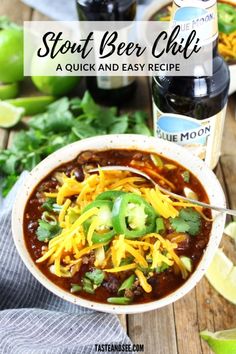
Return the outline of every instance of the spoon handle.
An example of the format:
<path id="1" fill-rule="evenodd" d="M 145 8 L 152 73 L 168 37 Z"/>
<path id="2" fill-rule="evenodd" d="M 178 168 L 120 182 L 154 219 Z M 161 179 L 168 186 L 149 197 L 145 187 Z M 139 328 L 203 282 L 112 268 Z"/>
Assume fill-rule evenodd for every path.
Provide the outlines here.
<path id="1" fill-rule="evenodd" d="M 89 172 L 97 172 L 100 170 L 115 171 L 113 170 L 122 171 L 127 171 L 132 172 L 141 176 L 148 180 L 154 185 L 158 187 L 160 191 L 177 199 L 180 199 L 191 203 L 205 208 L 215 210 L 219 212 L 227 213 L 229 215 L 236 216 L 236 210 L 229 209 L 216 206 L 205 203 L 192 199 L 176 194 L 162 187 L 158 184 L 149 176 L 145 173 L 135 168 L 127 166 L 105 166 L 103 167 L 95 168 L 90 170 Z"/>
<path id="2" fill-rule="evenodd" d="M 159 190 L 169 195 L 174 197 L 191 203 L 205 208 L 215 210 L 219 212 L 227 213 L 229 215 L 236 216 L 236 210 L 233 210 L 216 206 L 212 205 L 202 202 L 191 199 L 180 195 L 178 195 L 165 189 L 158 185 Z"/>

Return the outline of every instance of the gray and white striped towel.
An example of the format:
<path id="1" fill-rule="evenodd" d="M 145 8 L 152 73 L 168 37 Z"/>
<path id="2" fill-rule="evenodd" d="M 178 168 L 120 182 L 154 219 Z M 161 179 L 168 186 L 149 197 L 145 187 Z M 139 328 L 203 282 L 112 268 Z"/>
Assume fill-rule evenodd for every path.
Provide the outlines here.
<path id="1" fill-rule="evenodd" d="M 95 344 L 131 344 L 131 342 L 121 326 L 117 317 L 113 315 L 100 313 L 93 311 L 74 305 L 63 300 L 54 295 L 44 288 L 40 284 L 30 273 L 26 268 L 20 258 L 14 245 L 11 233 L 11 223 L 10 219 L 12 206 L 17 189 L 26 175 L 24 173 L 7 198 L 1 203 L 0 212 L 0 332 L 0 354 L 80 354 L 95 353 Z"/>

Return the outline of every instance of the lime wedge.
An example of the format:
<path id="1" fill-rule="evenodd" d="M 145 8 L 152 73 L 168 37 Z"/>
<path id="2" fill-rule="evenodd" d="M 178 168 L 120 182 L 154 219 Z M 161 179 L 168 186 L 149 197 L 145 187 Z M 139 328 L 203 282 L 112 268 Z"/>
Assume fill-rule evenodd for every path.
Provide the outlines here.
<path id="1" fill-rule="evenodd" d="M 236 304 L 236 268 L 232 262 L 224 253 L 221 249 L 218 249 L 215 255 L 211 264 L 206 273 L 206 276 L 211 285 L 225 298 L 232 303 Z"/>
<path id="2" fill-rule="evenodd" d="M 9 128 L 17 124 L 20 120 L 24 114 L 24 109 L 22 108 L 17 108 L 10 104 L 6 102 L 0 101 L 0 127 L 3 128 Z"/>
<path id="3" fill-rule="evenodd" d="M 208 344 L 211 348 L 216 354 L 236 354 L 236 328 L 228 330 L 222 331 L 221 331 L 213 333 L 206 330 L 201 332 L 200 335 Z"/>
<path id="4" fill-rule="evenodd" d="M 17 83 L 12 83 L 10 84 L 0 85 L 0 99 L 3 100 L 14 98 L 18 95 L 19 91 L 19 84 Z"/>
<path id="5" fill-rule="evenodd" d="M 232 221 L 234 222 L 229 223 L 226 227 L 224 231 L 224 233 L 234 239 L 236 243 L 236 221 Z"/>
<path id="6" fill-rule="evenodd" d="M 48 105 L 54 102 L 55 98 L 52 96 L 38 96 L 34 97 L 24 97 L 8 100 L 7 102 L 15 106 L 16 107 L 21 107 L 25 109 L 25 115 L 27 116 L 34 115 L 39 113 L 43 113 L 46 109 Z"/>

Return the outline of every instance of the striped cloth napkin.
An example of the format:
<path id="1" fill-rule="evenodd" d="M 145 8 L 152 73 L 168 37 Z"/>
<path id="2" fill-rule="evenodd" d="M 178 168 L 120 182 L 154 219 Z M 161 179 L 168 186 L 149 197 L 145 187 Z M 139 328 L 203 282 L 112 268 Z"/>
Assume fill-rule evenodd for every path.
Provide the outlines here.
<path id="1" fill-rule="evenodd" d="M 80 354 L 95 353 L 95 344 L 114 344 L 118 345 L 131 344 L 130 340 L 121 326 L 117 316 L 109 314 L 105 314 L 93 311 L 77 306 L 65 301 L 54 295 L 44 288 L 31 274 L 24 265 L 17 252 L 12 238 L 11 229 L 11 210 L 17 190 L 20 186 L 22 180 L 26 177 L 26 173 L 24 173 L 7 198 L 1 202 L 0 211 L 0 331 L 0 354 Z M 113 353 L 120 353 L 120 351 L 113 351 Z"/>

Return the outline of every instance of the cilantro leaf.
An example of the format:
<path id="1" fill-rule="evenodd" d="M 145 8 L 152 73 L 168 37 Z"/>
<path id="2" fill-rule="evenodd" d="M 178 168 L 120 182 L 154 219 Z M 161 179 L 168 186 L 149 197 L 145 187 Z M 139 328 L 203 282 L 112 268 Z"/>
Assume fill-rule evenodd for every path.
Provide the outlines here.
<path id="1" fill-rule="evenodd" d="M 128 116 L 126 115 L 122 115 L 124 116 L 119 117 L 116 122 L 114 122 L 109 129 L 109 133 L 112 134 L 122 134 L 126 132 L 128 127 Z"/>
<path id="2" fill-rule="evenodd" d="M 62 208 L 63 207 L 57 204 L 56 205 L 56 201 L 55 198 L 47 198 L 45 202 L 42 204 L 42 208 L 47 211 L 49 212 L 52 211 L 57 212 L 59 213 Z"/>
<path id="3" fill-rule="evenodd" d="M 101 128 L 107 128 L 112 124 L 115 122 L 116 118 L 117 111 L 116 107 L 106 108 L 95 103 L 95 102 L 89 92 L 87 91 L 84 96 L 81 103 L 81 106 L 84 112 L 90 120 L 90 121 L 94 121 L 94 125 Z"/>
<path id="4" fill-rule="evenodd" d="M 86 279 L 87 278 L 93 283 L 98 286 L 100 286 L 101 285 L 103 281 L 105 276 L 103 271 L 99 269 L 94 269 L 94 270 L 90 272 L 86 272 L 85 275 Z"/>
<path id="5" fill-rule="evenodd" d="M 173 229 L 177 232 L 188 232 L 189 230 L 189 225 L 185 220 L 180 217 L 175 217 L 177 218 L 171 219 L 171 225 Z"/>
<path id="6" fill-rule="evenodd" d="M 43 242 L 48 241 L 52 239 L 60 233 L 61 229 L 58 223 L 49 223 L 43 220 L 39 220 L 39 225 L 36 231 L 36 234 L 39 241 Z"/>
<path id="7" fill-rule="evenodd" d="M 0 180 L 0 191 L 2 192 L 2 196 L 5 197 L 6 197 L 9 192 L 18 179 L 18 176 L 14 174 L 10 174 L 12 175 L 9 175 L 3 179 Z"/>
<path id="8" fill-rule="evenodd" d="M 86 138 L 91 137 L 97 134 L 97 132 L 95 128 L 90 125 L 84 123 L 79 121 L 77 121 L 74 125 L 72 129 L 73 133 L 80 139 L 82 139 Z"/>
<path id="9" fill-rule="evenodd" d="M 188 232 L 191 236 L 195 236 L 200 231 L 201 225 L 201 217 L 199 213 L 195 210 L 191 208 L 187 208 L 185 209 L 181 209 L 179 216 L 175 218 L 171 218 L 170 221 L 172 228 L 177 232 Z"/>
<path id="10" fill-rule="evenodd" d="M 197 234 L 200 230 L 201 226 L 201 217 L 199 213 L 195 210 L 191 208 L 181 209 L 180 216 L 189 224 L 189 228 L 188 233 L 193 236 Z"/>

